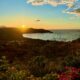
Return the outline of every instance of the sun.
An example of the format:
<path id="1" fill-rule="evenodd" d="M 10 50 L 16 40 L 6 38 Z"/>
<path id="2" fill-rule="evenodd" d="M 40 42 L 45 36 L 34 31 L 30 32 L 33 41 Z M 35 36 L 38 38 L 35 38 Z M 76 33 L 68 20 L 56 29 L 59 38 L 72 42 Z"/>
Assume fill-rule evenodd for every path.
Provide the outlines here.
<path id="1" fill-rule="evenodd" d="M 21 28 L 25 29 L 26 27 L 26 25 L 22 25 Z"/>
<path id="2" fill-rule="evenodd" d="M 27 29 L 26 25 L 22 25 L 17 28 L 22 32 L 25 32 Z"/>

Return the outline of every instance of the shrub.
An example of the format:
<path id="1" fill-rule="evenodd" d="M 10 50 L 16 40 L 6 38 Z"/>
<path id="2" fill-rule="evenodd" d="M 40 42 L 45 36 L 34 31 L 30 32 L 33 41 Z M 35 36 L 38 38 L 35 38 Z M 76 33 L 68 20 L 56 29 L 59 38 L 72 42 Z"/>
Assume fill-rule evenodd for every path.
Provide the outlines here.
<path id="1" fill-rule="evenodd" d="M 80 56 L 68 56 L 64 59 L 64 63 L 62 63 L 66 66 L 71 66 L 76 67 L 80 67 Z"/>
<path id="2" fill-rule="evenodd" d="M 6 73 L 7 77 L 8 80 L 25 80 L 26 76 L 26 71 L 25 70 L 21 70 L 19 71 L 14 68 L 10 70 L 9 69 Z"/>
<path id="3" fill-rule="evenodd" d="M 44 79 L 42 80 L 58 80 L 58 74 L 52 74 L 54 73 L 50 74 L 48 74 L 42 78 Z"/>
<path id="4" fill-rule="evenodd" d="M 4 72 L 8 69 L 9 65 L 8 60 L 7 61 L 6 56 L 2 56 L 0 60 L 0 71 Z"/>
<path id="5" fill-rule="evenodd" d="M 43 76 L 47 73 L 46 64 L 47 64 L 46 59 L 44 56 L 37 56 L 35 57 L 31 59 L 33 60 L 29 61 L 28 69 L 29 68 L 31 74 L 35 75 L 33 76 L 38 76 L 39 77 Z"/>
<path id="6" fill-rule="evenodd" d="M 25 80 L 25 79 L 28 74 L 26 70 L 21 69 L 17 69 L 15 65 L 12 66 L 12 65 L 8 63 L 8 61 L 5 56 L 1 56 L 3 57 L 0 59 L 0 80 Z"/>
<path id="7" fill-rule="evenodd" d="M 66 66 L 66 68 L 65 66 L 66 71 L 61 73 L 59 79 L 60 80 L 80 80 L 80 69 L 79 68 L 71 67 Z"/>

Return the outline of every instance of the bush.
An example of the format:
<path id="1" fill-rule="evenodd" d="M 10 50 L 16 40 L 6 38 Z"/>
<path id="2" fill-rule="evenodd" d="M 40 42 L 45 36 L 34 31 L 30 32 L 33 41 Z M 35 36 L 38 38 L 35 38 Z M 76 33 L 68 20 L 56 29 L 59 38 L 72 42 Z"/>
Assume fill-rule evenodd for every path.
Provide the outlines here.
<path id="1" fill-rule="evenodd" d="M 12 69 L 7 71 L 6 73 L 7 77 L 8 80 L 25 80 L 26 76 L 26 71 L 22 70 L 19 71 L 14 68 L 12 71 Z"/>
<path id="2" fill-rule="evenodd" d="M 0 59 L 0 80 L 25 80 L 25 79 L 28 74 L 26 70 L 18 69 L 17 69 L 15 65 L 13 67 L 12 65 L 8 63 L 8 61 L 5 56 L 1 56 L 3 57 Z"/>
<path id="3" fill-rule="evenodd" d="M 58 74 L 52 74 L 54 73 L 50 74 L 48 74 L 42 78 L 44 79 L 42 80 L 58 80 Z"/>
<path id="4" fill-rule="evenodd" d="M 59 80 L 80 80 L 80 68 L 70 67 L 67 66 L 65 67 L 66 71 L 61 73 L 59 76 Z"/>
<path id="5" fill-rule="evenodd" d="M 6 56 L 2 56 L 0 60 L 0 71 L 4 72 L 8 69 L 9 65 L 8 60 L 7 61 Z"/>
<path id="6" fill-rule="evenodd" d="M 45 75 L 47 72 L 46 66 L 47 62 L 46 58 L 43 56 L 37 56 L 33 58 L 32 58 L 30 62 L 29 60 L 29 64 L 28 67 L 30 71 L 31 74 L 35 76 L 41 77 Z"/>
<path id="7" fill-rule="evenodd" d="M 80 56 L 67 56 L 64 60 L 63 64 L 66 66 L 71 66 L 76 67 L 80 67 Z"/>

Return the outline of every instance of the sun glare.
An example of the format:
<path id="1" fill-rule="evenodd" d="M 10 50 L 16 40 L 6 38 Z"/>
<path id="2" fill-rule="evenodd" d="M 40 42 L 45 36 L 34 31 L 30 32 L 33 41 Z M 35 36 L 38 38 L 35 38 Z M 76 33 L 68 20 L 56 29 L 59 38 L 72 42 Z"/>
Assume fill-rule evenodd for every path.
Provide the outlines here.
<path id="1" fill-rule="evenodd" d="M 18 27 L 21 32 L 25 32 L 27 29 L 26 25 L 22 25 Z"/>

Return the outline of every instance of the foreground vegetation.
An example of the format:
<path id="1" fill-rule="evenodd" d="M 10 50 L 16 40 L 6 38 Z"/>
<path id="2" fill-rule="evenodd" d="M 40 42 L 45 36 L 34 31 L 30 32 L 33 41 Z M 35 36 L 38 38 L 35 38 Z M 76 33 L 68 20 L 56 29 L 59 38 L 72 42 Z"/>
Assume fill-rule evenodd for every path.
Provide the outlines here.
<path id="1" fill-rule="evenodd" d="M 36 40 L 30 39 L 23 39 L 19 40 L 10 40 L 6 41 L 2 40 L 0 42 L 0 80 L 80 80 L 80 39 L 75 40 L 71 42 L 65 42 L 49 41 Z"/>
<path id="2" fill-rule="evenodd" d="M 54 64 L 56 65 L 55 67 L 53 62 L 53 65 L 51 65 L 52 62 L 47 59 L 43 56 L 37 56 L 31 59 L 27 64 L 27 67 L 25 64 L 24 66 L 20 64 L 16 64 L 18 63 L 14 64 L 14 63 L 10 64 L 6 58 L 7 57 L 3 56 L 2 57 L 0 60 L 0 80 L 80 80 L 80 56 L 72 57 L 73 59 L 69 62 L 65 60 L 63 62 L 59 62 L 60 64 Z M 67 58 L 69 61 L 70 57 L 69 59 L 70 56 L 68 56 Z M 75 66 L 76 63 L 78 66 Z"/>

